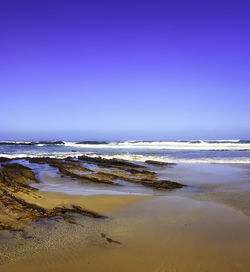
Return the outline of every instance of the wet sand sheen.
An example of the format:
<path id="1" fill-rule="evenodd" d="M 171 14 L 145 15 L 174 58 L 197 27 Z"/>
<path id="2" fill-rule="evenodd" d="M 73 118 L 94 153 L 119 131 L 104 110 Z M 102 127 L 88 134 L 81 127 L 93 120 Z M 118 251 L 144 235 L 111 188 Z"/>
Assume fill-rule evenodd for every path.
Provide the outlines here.
<path id="1" fill-rule="evenodd" d="M 67 207 L 73 205 L 78 205 L 87 209 L 93 211 L 103 214 L 105 214 L 113 211 L 118 210 L 123 207 L 130 205 L 138 201 L 141 201 L 145 199 L 149 199 L 152 197 L 150 196 L 124 195 L 93 195 L 89 196 L 75 195 L 71 195 L 59 193 L 49 192 L 36 192 L 36 195 L 41 196 L 41 198 L 32 198 L 27 195 L 23 196 L 25 200 L 35 204 L 39 204 L 46 208 L 51 208 L 55 206 L 63 206 Z"/>
<path id="2" fill-rule="evenodd" d="M 194 200 L 172 196 L 167 197 L 156 197 L 138 202 L 115 211 L 111 209 L 107 214 L 113 218 L 107 222 L 89 222 L 91 228 L 87 227 L 87 222 L 83 220 L 83 222 L 90 233 L 95 232 L 91 243 L 81 243 L 63 248 L 41 253 L 32 257 L 20 260 L 15 263 L 1 266 L 0 271 L 8 272 L 61 271 L 155 271 L 242 271 L 248 271 L 250 267 L 250 218 L 231 208 L 208 202 Z M 108 243 L 107 236 L 123 244 Z M 82 232 L 81 226 L 77 226 L 77 231 Z M 62 233 L 63 240 L 67 238 Z M 53 238 L 53 229 L 51 234 Z"/>

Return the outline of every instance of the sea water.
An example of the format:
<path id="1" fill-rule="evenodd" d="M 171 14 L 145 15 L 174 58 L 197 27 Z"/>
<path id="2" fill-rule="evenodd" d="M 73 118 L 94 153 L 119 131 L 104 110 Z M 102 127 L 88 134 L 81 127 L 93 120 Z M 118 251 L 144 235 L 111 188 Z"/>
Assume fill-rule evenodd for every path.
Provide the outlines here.
<path id="1" fill-rule="evenodd" d="M 154 160 L 172 163 L 250 163 L 250 141 L 234 140 L 216 140 L 212 141 L 204 140 L 198 140 L 194 141 L 124 141 L 102 142 L 93 142 L 89 141 L 81 142 L 75 142 L 71 141 L 67 142 L 50 142 L 46 143 L 36 142 L 0 142 L 0 156 L 13 158 L 14 157 L 41 157 L 45 156 L 59 158 L 64 158 L 69 156 L 76 157 L 80 155 L 99 156 L 106 158 L 114 158 L 144 162 L 147 160 Z"/>

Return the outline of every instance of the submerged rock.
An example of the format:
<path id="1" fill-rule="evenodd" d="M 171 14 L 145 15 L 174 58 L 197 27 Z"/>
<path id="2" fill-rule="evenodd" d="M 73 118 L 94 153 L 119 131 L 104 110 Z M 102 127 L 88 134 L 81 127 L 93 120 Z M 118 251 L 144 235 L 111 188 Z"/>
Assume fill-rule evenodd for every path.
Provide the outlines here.
<path id="1" fill-rule="evenodd" d="M 76 178 L 80 181 L 83 182 L 90 182 L 103 184 L 112 185 L 117 185 L 119 184 L 113 182 L 114 178 L 114 177 L 109 176 L 105 174 L 107 173 L 96 172 L 83 166 L 81 161 L 77 161 L 72 159 L 72 158 L 61 159 L 47 158 L 28 158 L 29 162 L 32 163 L 47 164 L 58 169 L 61 174 L 74 178 Z"/>
<path id="2" fill-rule="evenodd" d="M 46 163 L 53 167 L 57 168 L 61 174 L 77 179 L 82 182 L 90 182 L 108 185 L 121 185 L 114 181 L 118 180 L 122 180 L 133 183 L 144 185 L 144 186 L 159 190 L 164 190 L 177 189 L 183 187 L 183 185 L 179 183 L 166 180 L 162 180 L 158 179 L 156 173 L 145 169 L 146 167 L 141 165 L 129 162 L 124 160 L 110 159 L 111 160 L 98 157 L 79 156 L 80 161 L 73 160 L 72 158 L 61 159 L 45 158 L 26 158 L 32 163 Z M 90 163 L 95 164 L 101 168 L 99 169 L 89 169 L 83 166 L 81 160 Z M 114 169 L 120 169 L 118 170 L 114 171 Z"/>
<path id="3" fill-rule="evenodd" d="M 124 160 L 112 159 L 106 159 L 99 157 L 78 156 L 78 159 L 89 162 L 94 163 L 103 168 L 108 168 L 109 170 L 113 168 L 117 168 L 124 171 L 113 171 L 109 173 L 102 173 L 102 175 L 110 178 L 124 180 L 132 183 L 141 184 L 145 186 L 160 190 L 166 190 L 182 188 L 184 185 L 179 183 L 166 180 L 161 180 L 157 178 L 157 174 L 153 171 L 145 170 L 146 167 L 141 165 L 129 162 Z M 162 163 L 165 165 L 167 163 Z"/>

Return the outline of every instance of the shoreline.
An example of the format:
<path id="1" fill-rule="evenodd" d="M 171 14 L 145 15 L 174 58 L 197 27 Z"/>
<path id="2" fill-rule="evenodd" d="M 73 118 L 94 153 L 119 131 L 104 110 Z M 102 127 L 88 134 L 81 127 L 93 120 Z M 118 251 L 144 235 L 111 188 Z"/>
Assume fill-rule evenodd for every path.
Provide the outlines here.
<path id="1" fill-rule="evenodd" d="M 45 217 L 29 222 L 23 232 L 0 231 L 1 246 L 0 267 L 0 272 L 66 271 L 73 269 L 80 272 L 83 268 L 87 271 L 110 271 L 113 267 L 122 265 L 121 271 L 136 271 L 157 271 L 164 267 L 171 271 L 214 271 L 219 267 L 221 271 L 246 271 L 250 265 L 249 261 L 250 243 L 246 238 L 250 236 L 249 199 L 250 185 L 249 181 L 250 171 L 249 166 L 227 165 L 190 165 L 178 164 L 174 166 L 151 165 L 148 169 L 136 169 L 135 173 L 141 175 L 141 171 L 152 171 L 157 173 L 157 180 L 176 180 L 189 186 L 174 190 L 160 190 L 148 191 L 149 195 L 145 196 L 127 195 L 74 195 L 59 193 L 38 191 L 34 188 L 28 192 L 16 192 L 15 196 L 21 198 L 28 203 L 41 206 L 46 210 L 52 210 L 56 207 L 80 207 L 85 211 L 92 211 L 99 215 L 107 216 L 102 219 L 83 216 L 77 213 L 61 214 L 50 218 Z M 73 184 L 72 176 L 61 176 L 61 171 L 51 169 L 47 164 L 36 164 L 35 177 L 40 183 L 47 180 L 58 182 Z M 79 182 L 79 186 L 98 186 L 94 184 Z M 101 185 L 118 190 L 123 186 Z M 221 256 L 221 263 L 216 267 L 213 259 L 219 261 L 218 256 Z M 197 251 L 203 256 L 200 260 L 196 258 Z M 103 172 L 105 167 L 99 165 L 97 169 Z M 140 184 L 144 190 L 150 190 Z M 171 257 L 166 259 L 164 253 Z M 42 172 L 37 171 L 42 167 Z"/>

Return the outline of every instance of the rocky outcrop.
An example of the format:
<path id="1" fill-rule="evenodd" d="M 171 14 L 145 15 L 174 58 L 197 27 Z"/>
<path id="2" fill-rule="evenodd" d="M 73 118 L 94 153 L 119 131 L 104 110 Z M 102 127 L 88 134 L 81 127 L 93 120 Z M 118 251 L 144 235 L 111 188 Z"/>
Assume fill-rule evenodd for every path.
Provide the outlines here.
<path id="1" fill-rule="evenodd" d="M 78 159 L 82 161 L 91 162 L 89 163 L 94 163 L 101 167 L 121 168 L 123 167 L 126 168 L 130 167 L 133 168 L 146 168 L 146 167 L 133 163 L 129 162 L 125 160 L 113 159 L 107 159 L 100 157 L 91 157 L 83 155 L 84 156 L 78 156 Z"/>
<path id="2" fill-rule="evenodd" d="M 31 183 L 36 183 L 38 182 L 35 177 L 34 173 L 31 170 L 31 169 L 20 164 L 16 163 L 8 164 L 10 163 L 2 165 L 2 168 L 0 168 L 0 178 L 1 186 L 11 187 L 10 188 L 10 190 L 22 191 L 23 188 L 27 188 L 31 190 L 33 190 L 34 189 L 28 185 Z"/>
<path id="3" fill-rule="evenodd" d="M 158 166 L 172 166 L 177 164 L 174 163 L 169 163 L 158 161 L 150 160 L 146 160 L 145 163 Z"/>
<path id="4" fill-rule="evenodd" d="M 5 162 L 13 160 L 12 159 L 4 157 L 0 157 L 0 163 Z"/>
<path id="5" fill-rule="evenodd" d="M 181 188 L 185 185 L 179 183 L 166 180 L 161 180 L 157 178 L 157 174 L 153 171 L 145 170 L 145 166 L 129 162 L 124 160 L 112 159 L 106 159 L 99 157 L 78 156 L 78 159 L 96 164 L 103 169 L 107 168 L 109 169 L 117 168 L 123 171 L 113 171 L 107 174 L 103 173 L 102 174 L 113 178 L 113 180 L 118 179 L 138 184 L 141 184 L 147 187 L 160 190 L 168 190 Z"/>
<path id="6" fill-rule="evenodd" d="M 37 142 L 33 142 L 34 144 L 38 144 L 51 145 L 61 145 L 66 144 L 62 141 L 41 141 Z"/>
<path id="7" fill-rule="evenodd" d="M 23 142 L 7 141 L 0 141 L 0 145 L 8 145 L 21 146 L 26 145 L 24 146 L 29 145 L 37 145 L 41 144 L 46 145 L 61 145 L 65 143 L 62 141 L 39 141 L 35 142 L 37 141 L 29 142 Z"/>
<path id="8" fill-rule="evenodd" d="M 103 184 L 110 185 L 117 185 L 119 184 L 113 182 L 114 178 L 109 177 L 104 174 L 106 173 L 97 172 L 87 168 L 83 166 L 81 161 L 77 161 L 70 158 L 66 158 L 65 160 L 60 159 L 46 158 L 28 158 L 29 162 L 32 163 L 47 164 L 51 166 L 52 167 L 57 168 L 62 175 L 65 175 L 73 178 L 77 178 L 79 181 L 88 183 L 90 182 Z"/>
<path id="9" fill-rule="evenodd" d="M 133 183 L 140 184 L 144 186 L 159 190 L 168 190 L 177 189 L 183 187 L 184 185 L 179 183 L 167 180 L 163 180 L 159 179 L 154 171 L 151 171 L 144 166 L 139 164 L 129 162 L 124 160 L 112 159 L 106 159 L 99 157 L 79 156 L 77 161 L 70 157 L 63 159 L 58 159 L 46 157 L 40 158 L 24 158 L 31 163 L 42 164 L 47 164 L 52 167 L 57 168 L 62 175 L 68 176 L 77 179 L 81 182 L 89 182 L 102 184 L 109 185 L 119 185 L 118 180 L 122 180 Z M 92 164 L 96 164 L 97 169 L 91 169 L 83 166 L 83 162 L 91 163 Z M 166 165 L 166 164 L 160 162 L 159 166 Z M 157 166 L 159 163 L 157 161 Z M 155 161 L 152 162 L 155 164 Z M 171 164 L 167 164 L 168 165 L 173 165 Z"/>
<path id="10" fill-rule="evenodd" d="M 91 211 L 86 210 L 78 206 L 64 207 L 55 207 L 51 209 L 48 209 L 40 205 L 32 203 L 26 200 L 28 196 L 35 199 L 39 198 L 36 194 L 37 189 L 30 186 L 31 183 L 37 183 L 38 181 L 31 169 L 20 164 L 14 163 L 6 163 L 0 169 L 0 230 L 23 231 L 28 221 L 36 221 L 42 218 L 60 217 L 66 214 L 77 214 L 97 218 L 103 218 L 103 216 Z"/>
<path id="11" fill-rule="evenodd" d="M 16 146 L 23 145 L 35 145 L 31 142 L 14 142 L 2 141 L 1 140 L 0 145 L 12 145 Z"/>
<path id="12" fill-rule="evenodd" d="M 86 210 L 78 206 L 64 207 L 54 207 L 49 209 L 43 206 L 39 201 L 32 202 L 30 199 L 38 199 L 37 190 L 29 184 L 39 182 L 31 169 L 20 164 L 16 163 L 10 163 L 11 159 L 0 157 L 0 230 L 23 231 L 28 221 L 37 221 L 38 219 L 64 216 L 73 213 L 96 218 L 102 218 L 103 216 L 91 211 Z M 46 164 L 58 169 L 61 174 L 67 176 L 74 178 L 82 182 L 91 182 L 99 184 L 112 185 L 119 185 L 117 180 L 121 180 L 141 185 L 158 190 L 169 190 L 181 188 L 185 185 L 167 180 L 162 180 L 158 178 L 157 173 L 148 169 L 142 165 L 122 160 L 112 159 L 110 160 L 99 157 L 94 158 L 86 156 L 80 156 L 77 160 L 70 157 L 63 159 L 47 158 L 49 157 L 39 158 L 22 158 L 33 164 Z M 74 219 L 70 219 L 66 216 L 66 222 L 73 224 Z M 88 164 L 95 164 L 96 168 L 88 168 Z"/>
<path id="13" fill-rule="evenodd" d="M 176 182 L 165 180 L 144 180 L 142 179 L 140 183 L 145 186 L 148 187 L 161 190 L 171 190 L 181 188 L 185 186 L 181 184 Z"/>
<path id="14" fill-rule="evenodd" d="M 145 169 L 145 166 L 129 162 L 124 160 L 112 159 L 106 159 L 99 157 L 78 156 L 78 160 L 74 160 L 71 158 L 62 159 L 42 158 L 28 158 L 29 162 L 34 163 L 46 163 L 53 167 L 57 168 L 61 174 L 75 178 L 82 182 L 90 182 L 109 185 L 119 185 L 115 180 L 122 180 L 133 183 L 140 184 L 144 186 L 159 190 L 166 190 L 177 189 L 182 187 L 185 185 L 167 180 L 160 180 L 155 172 L 151 171 Z M 93 170 L 83 167 L 81 160 L 92 164 L 96 164 L 100 169 Z"/>

